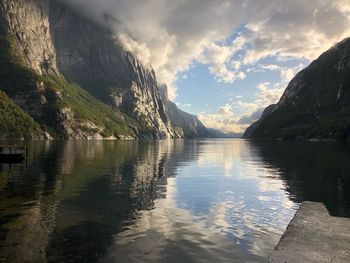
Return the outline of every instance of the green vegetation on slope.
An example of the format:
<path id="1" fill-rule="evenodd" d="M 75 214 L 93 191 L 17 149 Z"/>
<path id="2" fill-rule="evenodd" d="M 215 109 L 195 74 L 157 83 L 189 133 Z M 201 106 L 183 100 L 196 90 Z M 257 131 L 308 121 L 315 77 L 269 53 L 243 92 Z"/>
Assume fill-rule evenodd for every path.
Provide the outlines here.
<path id="1" fill-rule="evenodd" d="M 39 75 L 33 70 L 27 67 L 14 36 L 0 37 L 0 87 L 8 96 L 12 97 L 19 93 L 32 93 L 30 104 L 39 104 L 38 99 L 34 96 L 40 96 L 39 92 L 49 100 L 45 105 L 41 105 L 43 114 L 36 116 L 32 116 L 40 125 L 42 128 L 59 137 L 65 136 L 63 129 L 57 118 L 62 108 L 70 108 L 74 113 L 74 121 L 78 129 L 92 134 L 99 131 L 83 124 L 87 121 L 92 122 L 97 126 L 103 128 L 101 135 L 107 137 L 107 136 L 132 135 L 133 133 L 129 126 L 137 126 L 134 122 L 116 109 L 113 109 L 95 98 L 79 86 L 68 82 L 61 76 L 49 73 L 44 76 Z"/>
<path id="2" fill-rule="evenodd" d="M 0 80 L 1 88 L 8 94 L 13 94 L 19 91 L 25 91 L 35 86 L 38 80 L 38 76 L 34 70 L 29 69 L 26 65 L 22 55 L 22 53 L 19 49 L 14 36 L 2 36 L 0 39 Z"/>
<path id="3" fill-rule="evenodd" d="M 57 114 L 59 107 L 56 97 L 56 90 L 49 87 L 44 87 L 42 77 L 37 73 L 26 65 L 24 58 L 25 54 L 21 51 L 14 35 L 0 36 L 0 89 L 4 91 L 10 98 L 17 96 L 23 101 L 23 104 L 35 110 L 32 110 L 31 116 L 40 126 L 42 130 L 48 131 L 51 135 L 60 136 L 64 136 L 59 123 L 57 120 Z M 44 97 L 48 99 L 47 103 L 43 106 L 40 100 Z M 27 111 L 23 107 L 22 110 Z M 36 111 L 36 115 L 32 113 Z"/>
<path id="4" fill-rule="evenodd" d="M 0 138 L 3 139 L 26 138 L 29 138 L 33 136 L 37 136 L 41 133 L 39 127 L 29 115 L 24 112 L 16 105 L 12 101 L 4 92 L 0 91 Z"/>
<path id="5" fill-rule="evenodd" d="M 61 107 L 68 107 L 72 109 L 75 115 L 74 118 L 78 121 L 84 122 L 85 120 L 90 121 L 100 127 L 104 127 L 104 130 L 101 135 L 105 137 L 116 135 L 130 135 L 133 133 L 128 129 L 130 122 L 123 114 L 116 109 L 113 109 L 95 98 L 77 84 L 67 82 L 62 76 L 47 75 L 43 77 L 45 85 L 61 92 L 62 96 Z M 94 133 L 98 131 L 96 130 L 87 128 L 82 126 L 81 129 Z"/>
<path id="6" fill-rule="evenodd" d="M 113 105 L 114 103 L 111 94 L 116 95 L 120 93 L 123 93 L 123 89 L 119 87 L 128 85 L 119 83 L 119 85 L 113 81 L 109 81 L 101 79 L 90 79 L 88 80 L 82 80 L 78 83 L 83 89 L 86 92 L 90 95 L 90 94 L 98 101 L 100 101 L 107 105 Z M 123 114 L 124 119 L 133 124 L 131 125 L 137 128 L 138 134 L 147 135 L 145 136 L 157 134 L 155 128 L 148 125 L 145 120 L 140 117 L 136 120 L 135 118 L 130 117 L 134 114 L 135 105 L 124 105 L 124 108 L 120 110 L 116 107 L 108 106 L 119 114 Z"/>
<path id="7" fill-rule="evenodd" d="M 330 138 L 339 139 L 344 139 L 350 134 L 350 109 L 348 108 L 338 112 L 329 111 L 330 113 L 321 117 L 322 118 L 316 119 L 312 114 L 304 114 L 308 110 L 299 106 L 283 106 L 263 119 L 262 123 L 258 125 L 254 132 L 253 136 L 256 138 L 263 138 L 293 140 L 297 138 L 308 139 L 317 138 L 332 139 Z"/>

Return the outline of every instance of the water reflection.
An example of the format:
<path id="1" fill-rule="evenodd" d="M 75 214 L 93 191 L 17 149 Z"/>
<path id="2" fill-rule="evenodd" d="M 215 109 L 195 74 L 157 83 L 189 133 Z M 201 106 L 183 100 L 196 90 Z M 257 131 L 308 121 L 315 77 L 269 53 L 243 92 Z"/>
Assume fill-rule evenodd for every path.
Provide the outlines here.
<path id="1" fill-rule="evenodd" d="M 0 165 L 0 262 L 160 262 L 233 262 L 263 262 L 273 249 L 302 200 L 323 200 L 333 212 L 342 215 L 349 215 L 349 150 L 343 146 L 336 144 L 296 144 L 231 140 L 209 140 L 180 141 L 88 142 L 28 142 L 29 159 L 26 168 L 11 169 Z"/>
<path id="2" fill-rule="evenodd" d="M 251 142 L 252 149 L 257 155 L 261 156 L 264 166 L 268 169 L 276 169 L 282 178 L 287 184 L 287 189 L 293 201 L 298 202 L 306 200 L 322 202 L 325 204 L 332 215 L 350 217 L 350 145 L 341 143 L 329 142 L 301 142 L 297 143 L 287 142 Z"/>

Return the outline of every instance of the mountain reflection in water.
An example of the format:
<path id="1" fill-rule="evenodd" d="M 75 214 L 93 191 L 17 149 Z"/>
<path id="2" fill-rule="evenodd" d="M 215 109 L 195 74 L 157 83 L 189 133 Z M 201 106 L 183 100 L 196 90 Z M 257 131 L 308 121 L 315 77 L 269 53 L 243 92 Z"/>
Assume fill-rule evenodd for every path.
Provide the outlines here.
<path id="1" fill-rule="evenodd" d="M 265 262 L 293 216 L 300 202 L 304 200 L 323 201 L 334 215 L 350 216 L 350 155 L 348 147 L 337 143 L 310 143 L 258 142 L 239 140 L 177 140 L 169 141 L 91 142 L 28 142 L 29 159 L 26 167 L 15 167 L 0 166 L 0 262 L 179 262 Z"/>

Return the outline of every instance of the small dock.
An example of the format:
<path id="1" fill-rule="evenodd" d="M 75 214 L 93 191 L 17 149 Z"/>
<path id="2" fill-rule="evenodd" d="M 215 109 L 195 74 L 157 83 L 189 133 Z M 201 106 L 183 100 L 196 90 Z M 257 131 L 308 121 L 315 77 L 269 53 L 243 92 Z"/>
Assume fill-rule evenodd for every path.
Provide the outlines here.
<path id="1" fill-rule="evenodd" d="M 270 259 L 270 263 L 298 263 L 303 262 L 331 263 L 346 263 L 350 262 L 350 219 L 330 216 L 325 206 L 321 203 L 309 202 L 303 202 L 274 251 Z"/>
<path id="2" fill-rule="evenodd" d="M 11 163 L 21 162 L 27 158 L 27 149 L 25 146 L 11 145 L 0 145 L 0 162 Z"/>

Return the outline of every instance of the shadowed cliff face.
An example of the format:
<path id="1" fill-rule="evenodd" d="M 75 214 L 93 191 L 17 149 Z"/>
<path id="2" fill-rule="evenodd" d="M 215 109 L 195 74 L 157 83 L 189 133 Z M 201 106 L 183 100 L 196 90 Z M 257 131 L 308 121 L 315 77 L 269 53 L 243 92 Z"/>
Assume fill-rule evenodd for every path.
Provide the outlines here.
<path id="1" fill-rule="evenodd" d="M 59 102 L 59 94 L 49 87 L 39 76 L 50 73 L 56 72 L 55 55 L 54 48 L 50 38 L 48 15 L 49 6 L 47 1 L 38 2 L 30 0 L 26 1 L 22 0 L 17 1 L 9 0 L 0 1 L 0 87 L 18 106 L 32 117 L 40 124 L 42 129 L 46 131 L 44 123 L 50 126 L 50 132 L 64 130 L 61 125 L 62 121 L 59 110 L 57 110 Z M 47 133 L 45 137 L 50 137 Z"/>
<path id="2" fill-rule="evenodd" d="M 41 74 L 48 72 L 56 72 L 56 58 L 55 49 L 51 40 L 50 31 L 49 12 L 50 4 L 50 0 L 42 0 L 38 1 L 32 0 L 2 0 L 0 4 L 0 18 L 2 35 L 11 34 L 13 33 L 22 50 L 24 59 L 29 67 Z"/>
<path id="3" fill-rule="evenodd" d="M 48 0 L 5 0 L 0 3 L 0 17 L 1 47 L 5 57 L 9 54 L 13 54 L 3 64 L 9 65 L 0 70 L 1 79 L 0 83 L 1 87 L 24 111 L 29 113 L 40 125 L 42 129 L 54 135 L 61 134 L 65 137 L 86 139 L 112 136 L 118 137 L 176 138 L 180 136 L 174 131 L 170 120 L 166 114 L 164 104 L 159 93 L 158 85 L 153 70 L 145 67 L 130 53 L 125 51 L 115 39 L 110 31 L 95 24 L 68 8 L 58 1 Z M 78 83 L 79 87 L 71 83 Z M 12 69 L 10 74 L 8 68 Z"/>
<path id="4" fill-rule="evenodd" d="M 153 70 L 145 67 L 128 52 L 124 51 L 113 35 L 107 28 L 103 28 L 74 13 L 72 10 L 56 2 L 52 2 L 50 8 L 50 23 L 57 54 L 57 64 L 60 71 L 69 79 L 78 83 L 96 97 L 106 103 L 120 108 L 123 112 L 150 127 L 154 127 L 158 137 L 174 137 L 174 133 L 168 118 L 165 114 L 163 101 L 161 100 L 155 75 Z"/>
<path id="5" fill-rule="evenodd" d="M 303 138 L 307 139 L 314 138 L 335 138 L 340 139 L 349 138 L 350 132 L 350 39 L 345 39 L 323 54 L 308 67 L 302 71 L 291 81 L 278 104 L 269 106 L 259 121 L 251 126 L 246 132 L 245 137 L 262 138 L 279 138 L 290 139 Z"/>

